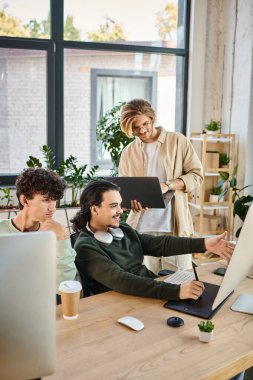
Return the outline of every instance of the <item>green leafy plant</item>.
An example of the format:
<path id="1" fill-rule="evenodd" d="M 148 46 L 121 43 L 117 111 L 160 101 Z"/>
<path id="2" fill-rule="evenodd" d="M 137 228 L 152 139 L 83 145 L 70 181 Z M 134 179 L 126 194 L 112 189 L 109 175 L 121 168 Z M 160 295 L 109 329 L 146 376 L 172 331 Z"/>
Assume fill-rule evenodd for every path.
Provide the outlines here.
<path id="1" fill-rule="evenodd" d="M 12 203 L 11 202 L 13 201 L 13 197 L 11 193 L 11 189 L 6 187 L 7 188 L 0 188 L 1 192 L 2 190 L 3 195 L 1 197 L 0 195 L 0 200 L 5 202 L 5 208 L 9 207 L 7 206 L 13 207 Z"/>
<path id="2" fill-rule="evenodd" d="M 88 165 L 86 164 L 78 166 L 78 161 L 76 157 L 70 155 L 67 159 L 61 162 L 58 169 L 55 169 L 55 171 L 58 175 L 64 179 L 67 184 L 71 187 L 71 194 L 72 194 L 70 206 L 73 207 L 78 206 L 79 204 L 80 193 L 87 182 L 93 180 L 93 177 L 99 166 L 95 165 L 88 171 Z M 53 169 L 55 164 L 55 157 L 53 152 L 51 148 L 44 144 L 40 149 L 44 158 L 45 164 L 48 169 Z M 34 156 L 30 156 L 26 163 L 28 167 L 33 167 L 37 168 L 43 166 L 40 160 Z"/>
<path id="3" fill-rule="evenodd" d="M 221 167 L 222 166 L 226 166 L 228 165 L 230 161 L 230 157 L 225 153 L 221 153 L 219 158 L 220 162 Z"/>
<path id="4" fill-rule="evenodd" d="M 205 125 L 205 129 L 208 131 L 219 131 L 221 128 L 221 123 L 220 121 L 216 121 L 212 119 L 211 120 L 209 123 Z"/>
<path id="5" fill-rule="evenodd" d="M 243 191 L 247 188 L 251 187 L 253 185 L 247 185 L 241 188 L 237 188 L 237 181 L 236 174 L 237 176 L 238 165 L 236 165 L 233 171 L 231 179 L 228 172 L 219 172 L 220 179 L 219 180 L 216 187 L 222 187 L 223 190 L 219 196 L 219 199 L 223 198 L 231 188 L 233 193 L 232 197 L 233 207 L 233 216 L 235 217 L 236 215 L 240 218 L 243 223 L 245 219 L 250 206 L 249 203 L 253 201 L 253 195 L 243 195 Z M 240 227 L 236 232 L 235 236 L 238 238 L 242 227 Z"/>
<path id="6" fill-rule="evenodd" d="M 215 187 L 210 190 L 210 194 L 215 195 L 220 195 L 222 192 L 222 187 Z"/>
<path id="7" fill-rule="evenodd" d="M 29 156 L 29 158 L 26 162 L 26 163 L 28 167 L 37 168 L 42 167 L 42 164 L 39 159 L 33 156 Z"/>
<path id="8" fill-rule="evenodd" d="M 201 321 L 198 325 L 200 331 L 211 333 L 213 331 L 214 327 L 214 325 L 211 320 L 206 321 L 208 322 Z"/>
<path id="9" fill-rule="evenodd" d="M 55 162 L 55 157 L 52 150 L 49 146 L 45 145 L 43 145 L 40 149 L 41 153 L 42 152 L 45 162 L 47 168 L 49 169 L 53 169 Z M 27 166 L 30 167 L 39 168 L 37 167 L 42 167 L 42 164 L 39 159 L 33 156 L 29 156 L 29 158 L 26 162 Z"/>
<path id="10" fill-rule="evenodd" d="M 98 121 L 96 126 L 97 138 L 98 141 L 101 141 L 103 148 L 110 154 L 113 164 L 112 175 L 117 175 L 120 156 L 123 148 L 127 145 L 133 140 L 129 138 L 121 131 L 120 124 L 120 111 L 121 107 L 126 103 L 124 102 L 120 102 L 105 113 L 105 115 Z"/>
<path id="11" fill-rule="evenodd" d="M 82 189 L 86 183 L 92 180 L 94 175 L 98 168 L 98 165 L 94 165 L 88 172 L 86 172 L 87 168 L 87 164 L 79 166 L 77 164 L 77 158 L 71 155 L 64 161 L 62 161 L 57 172 L 71 187 L 72 197 L 71 206 L 74 207 L 79 205 L 79 201 Z M 86 178 L 88 179 L 84 179 L 84 175 Z"/>

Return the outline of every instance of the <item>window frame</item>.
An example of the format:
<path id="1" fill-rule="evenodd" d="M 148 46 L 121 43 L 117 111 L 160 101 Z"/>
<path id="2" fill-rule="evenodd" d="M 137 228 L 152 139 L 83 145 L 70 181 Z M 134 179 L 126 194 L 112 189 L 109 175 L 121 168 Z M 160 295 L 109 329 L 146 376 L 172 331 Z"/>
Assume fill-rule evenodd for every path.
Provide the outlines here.
<path id="1" fill-rule="evenodd" d="M 97 78 L 100 77 L 130 78 L 136 79 L 137 78 L 144 78 L 148 79 L 150 85 L 149 88 L 149 98 L 155 109 L 156 108 L 157 100 L 156 94 L 157 84 L 157 73 L 153 71 L 138 71 L 136 74 L 136 70 L 123 70 L 101 69 L 91 69 L 91 116 L 90 120 L 91 136 L 92 141 L 96 141 L 96 128 L 97 94 Z M 92 163 L 94 164 L 103 165 L 102 169 L 108 169 L 112 166 L 110 160 L 99 160 L 97 154 L 97 141 L 96 144 L 91 144 L 91 151 L 90 151 Z"/>
<path id="2" fill-rule="evenodd" d="M 191 0 L 185 0 L 185 19 L 184 38 L 185 44 L 184 48 L 172 48 L 149 46 L 91 42 L 73 41 L 65 41 L 63 36 L 64 28 L 64 0 L 50 0 L 51 38 L 46 40 L 30 38 L 0 37 L 0 47 L 26 49 L 47 50 L 47 142 L 55 154 L 57 167 L 64 158 L 64 50 L 67 49 L 95 50 L 121 52 L 132 52 L 162 54 L 170 54 L 174 56 L 180 56 L 184 58 L 183 68 L 182 121 L 181 128 L 176 128 L 182 133 L 186 135 L 187 108 L 188 73 L 189 53 L 190 19 Z M 4 175 L 0 173 L 0 187 L 11 185 L 15 183 L 17 174 Z"/>
<path id="3" fill-rule="evenodd" d="M 29 50 L 40 50 L 46 52 L 47 61 L 46 65 L 47 77 L 46 92 L 47 98 L 46 102 L 47 106 L 47 142 L 50 147 L 55 151 L 56 147 L 56 141 L 55 118 L 55 100 L 54 84 L 55 80 L 54 76 L 54 45 L 53 41 L 49 40 L 28 39 L 22 38 L 0 37 L 0 48 L 20 49 Z M 0 187 L 2 187 L 10 185 L 14 185 L 16 180 L 17 174 L 4 174 L 0 173 Z"/>

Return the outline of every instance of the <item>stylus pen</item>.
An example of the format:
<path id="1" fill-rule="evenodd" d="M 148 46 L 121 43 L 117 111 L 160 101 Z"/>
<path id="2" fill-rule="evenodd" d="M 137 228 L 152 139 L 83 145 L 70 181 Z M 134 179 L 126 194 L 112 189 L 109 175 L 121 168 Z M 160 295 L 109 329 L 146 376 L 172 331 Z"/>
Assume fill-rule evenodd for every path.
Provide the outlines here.
<path id="1" fill-rule="evenodd" d="M 195 278 L 198 282 L 199 280 L 196 269 L 197 265 L 193 262 L 192 261 L 192 265 L 195 277 Z"/>

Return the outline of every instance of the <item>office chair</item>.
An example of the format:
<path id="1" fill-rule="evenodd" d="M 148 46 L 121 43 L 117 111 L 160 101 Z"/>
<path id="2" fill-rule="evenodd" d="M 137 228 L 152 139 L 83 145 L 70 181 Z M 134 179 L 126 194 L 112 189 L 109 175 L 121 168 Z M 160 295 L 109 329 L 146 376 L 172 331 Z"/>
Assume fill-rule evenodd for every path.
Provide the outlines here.
<path id="1" fill-rule="evenodd" d="M 83 274 L 81 275 L 78 271 L 77 274 L 77 280 L 81 280 L 80 281 L 82 285 L 83 291 L 83 297 L 93 296 L 93 293 L 89 287 L 88 283 L 88 279 Z M 73 249 L 75 244 L 75 243 L 80 233 L 81 232 L 75 232 L 71 234 L 70 235 L 71 245 Z"/>

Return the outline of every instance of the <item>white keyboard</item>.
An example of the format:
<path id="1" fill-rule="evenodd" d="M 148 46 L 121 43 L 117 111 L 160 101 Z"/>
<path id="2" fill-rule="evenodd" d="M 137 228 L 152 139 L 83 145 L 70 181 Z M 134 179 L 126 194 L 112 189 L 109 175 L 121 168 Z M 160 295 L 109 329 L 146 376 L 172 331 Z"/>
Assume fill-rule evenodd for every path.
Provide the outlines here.
<path id="1" fill-rule="evenodd" d="M 174 284 L 180 284 L 185 283 L 190 281 L 195 280 L 195 276 L 193 272 L 191 272 L 185 271 L 179 270 L 164 280 L 164 282 L 166 282 Z"/>

